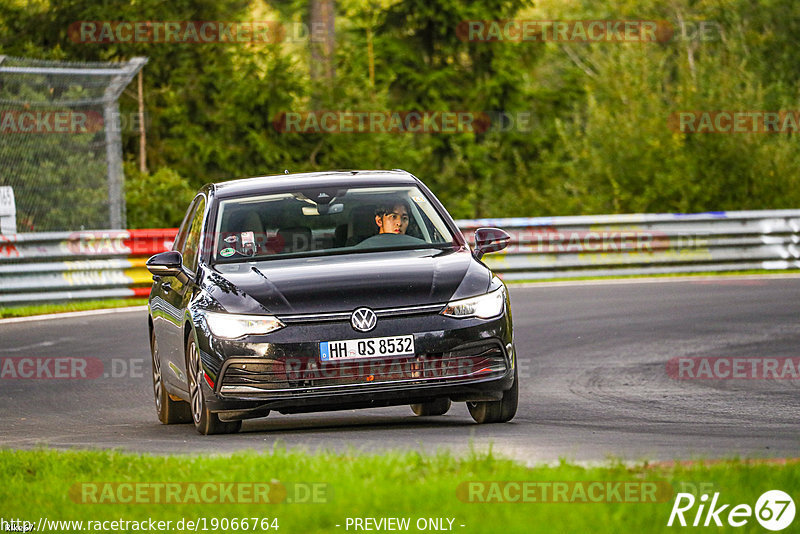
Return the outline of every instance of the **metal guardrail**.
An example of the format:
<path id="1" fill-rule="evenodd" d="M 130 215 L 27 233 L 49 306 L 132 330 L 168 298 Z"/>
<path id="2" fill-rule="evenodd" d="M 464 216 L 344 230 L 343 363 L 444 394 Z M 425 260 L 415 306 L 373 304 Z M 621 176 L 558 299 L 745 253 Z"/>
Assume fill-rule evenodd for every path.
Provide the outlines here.
<path id="1" fill-rule="evenodd" d="M 762 211 L 715 212 L 696 214 L 650 214 L 462 220 L 456 222 L 469 240 L 477 227 L 492 226 L 503 228 L 511 234 L 512 242 L 505 251 L 485 256 L 484 261 L 507 281 L 595 276 L 610 276 L 764 269 L 773 270 L 800 269 L 800 210 Z M 148 296 L 152 277 L 143 265 L 150 255 L 170 248 L 176 229 L 120 230 L 0 235 L 0 305 L 65 300 Z"/>
<path id="2" fill-rule="evenodd" d="M 35 233 L 0 236 L 0 305 L 88 299 L 147 297 L 153 278 L 145 267 L 146 259 L 151 255 L 171 248 L 177 229 L 152 229 Z"/>
<path id="3" fill-rule="evenodd" d="M 473 229 L 483 226 L 502 227 L 512 235 L 511 245 L 503 252 L 486 256 L 485 262 L 506 280 L 525 280 L 582 277 L 592 277 L 751 270 L 780 270 L 800 268 L 800 210 L 772 210 L 768 211 L 739 211 L 690 214 L 644 214 L 466 220 L 457 221 L 463 232 L 470 238 Z"/>

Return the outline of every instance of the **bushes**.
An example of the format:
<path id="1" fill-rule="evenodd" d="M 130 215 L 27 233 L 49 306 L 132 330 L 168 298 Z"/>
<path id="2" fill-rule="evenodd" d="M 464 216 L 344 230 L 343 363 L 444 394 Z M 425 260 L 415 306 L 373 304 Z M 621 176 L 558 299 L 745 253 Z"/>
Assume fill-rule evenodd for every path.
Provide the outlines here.
<path id="1" fill-rule="evenodd" d="M 566 3 L 557 1 L 489 0 L 467 3 L 450 0 L 384 0 L 367 4 L 353 0 L 337 0 L 335 79 L 311 83 L 307 42 L 252 46 L 118 43 L 112 46 L 75 44 L 63 30 L 74 20 L 305 20 L 308 2 L 293 0 L 279 2 L 280 12 L 255 2 L 187 0 L 155 5 L 118 0 L 89 6 L 54 2 L 45 9 L 36 3 L 0 8 L 0 54 L 54 56 L 70 59 L 117 59 L 146 54 L 150 60 L 144 71 L 146 104 L 149 116 L 148 163 L 159 172 L 144 177 L 128 167 L 128 218 L 130 226 L 174 226 L 189 194 L 206 182 L 273 173 L 356 168 L 404 168 L 427 182 L 458 218 L 634 212 L 678 212 L 796 207 L 800 202 L 796 173 L 800 158 L 794 134 L 685 134 L 668 128 L 669 115 L 684 110 L 781 110 L 797 108 L 796 67 L 800 50 L 795 44 L 800 4 L 791 0 L 766 0 L 757 6 L 749 1 L 678 0 L 667 3 L 650 0 L 588 0 Z M 713 21 L 721 31 L 710 40 L 682 39 L 651 43 L 465 42 L 455 32 L 460 21 L 503 19 L 574 20 L 667 20 L 678 30 L 681 22 Z M 324 133 L 281 133 L 272 123 L 281 112 L 318 111 L 458 111 L 531 113 L 531 129 L 452 134 Z M 374 35 L 375 85 L 368 82 L 367 29 Z M 125 152 L 132 159 L 138 150 L 135 132 L 124 135 Z M 135 106 L 135 100 L 122 97 L 123 113 Z M 151 196 L 145 185 L 162 192 Z"/>
<path id="2" fill-rule="evenodd" d="M 163 167 L 152 174 L 139 172 L 132 164 L 125 164 L 126 183 L 127 227 L 131 229 L 144 228 L 166 228 L 177 227 L 181 222 L 187 208 L 197 190 L 175 171 L 167 167 Z"/>

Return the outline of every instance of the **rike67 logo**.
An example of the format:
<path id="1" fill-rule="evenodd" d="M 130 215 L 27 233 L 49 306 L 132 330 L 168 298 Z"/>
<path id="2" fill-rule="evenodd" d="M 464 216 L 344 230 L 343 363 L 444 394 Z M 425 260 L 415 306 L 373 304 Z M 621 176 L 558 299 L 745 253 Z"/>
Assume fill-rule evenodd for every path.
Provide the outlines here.
<path id="1" fill-rule="evenodd" d="M 741 527 L 747 524 L 752 519 L 753 515 L 761 526 L 771 531 L 780 531 L 785 529 L 793 522 L 796 510 L 794 501 L 788 494 L 780 490 L 771 490 L 762 494 L 756 502 L 754 508 L 747 504 L 738 504 L 734 506 L 720 502 L 720 493 L 715 491 L 709 504 L 709 494 L 702 494 L 698 501 L 692 493 L 677 493 L 667 526 L 716 526 L 721 527 L 725 523 L 733 527 Z"/>

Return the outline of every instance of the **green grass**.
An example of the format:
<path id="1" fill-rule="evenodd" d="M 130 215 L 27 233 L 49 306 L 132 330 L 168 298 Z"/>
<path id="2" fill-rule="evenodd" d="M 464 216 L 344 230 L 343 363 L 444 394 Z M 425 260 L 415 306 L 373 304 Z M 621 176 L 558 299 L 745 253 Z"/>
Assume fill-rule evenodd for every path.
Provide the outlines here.
<path id="1" fill-rule="evenodd" d="M 454 518 L 453 531 L 462 533 L 597 532 L 668 532 L 676 530 L 666 526 L 675 497 L 669 493 L 660 502 L 604 503 L 464 503 L 457 492 L 460 484 L 473 481 L 640 481 L 666 483 L 677 489 L 708 484 L 721 493 L 720 502 L 754 506 L 760 494 L 773 488 L 793 493 L 800 487 L 800 463 L 775 464 L 749 463 L 737 460 L 685 466 L 631 467 L 612 462 L 599 467 L 583 467 L 564 462 L 555 466 L 528 467 L 485 453 L 474 453 L 460 459 L 443 452 L 429 457 L 415 452 L 397 452 L 378 455 L 321 453 L 313 454 L 277 449 L 263 453 L 249 452 L 230 455 L 158 456 L 126 454 L 106 451 L 0 450 L 0 517 L 24 519 L 36 523 L 41 516 L 51 520 L 172 520 L 205 518 L 210 530 L 212 518 L 277 518 L 280 533 L 345 532 L 347 517 L 411 517 L 410 532 L 418 532 L 415 524 L 418 518 Z M 144 503 L 100 504 L 82 502 L 83 484 L 128 483 L 198 483 L 245 482 L 250 483 L 274 483 L 287 488 L 290 502 L 249 504 Z M 295 502 L 310 487 L 316 487 L 319 495 L 327 494 L 327 502 Z M 713 531 L 763 532 L 754 517 L 743 530 L 727 527 Z"/>
<path id="2" fill-rule="evenodd" d="M 147 298 L 132 298 L 128 299 L 113 299 L 69 302 L 36 304 L 24 306 L 12 307 L 0 307 L 0 318 L 23 317 L 37 315 L 77 311 L 138 306 L 147 304 Z"/>

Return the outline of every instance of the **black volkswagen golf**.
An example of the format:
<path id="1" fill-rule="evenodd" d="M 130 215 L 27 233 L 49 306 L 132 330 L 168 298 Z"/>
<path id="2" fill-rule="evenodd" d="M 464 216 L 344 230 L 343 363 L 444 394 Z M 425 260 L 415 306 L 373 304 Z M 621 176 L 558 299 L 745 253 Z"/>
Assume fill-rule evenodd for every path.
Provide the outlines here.
<path id="1" fill-rule="evenodd" d="M 201 434 L 237 432 L 243 419 L 265 417 L 273 410 L 284 414 L 409 404 L 416 415 L 444 415 L 453 401 L 464 402 L 477 423 L 508 422 L 517 410 L 518 378 L 509 296 L 504 284 L 480 260 L 485 253 L 504 249 L 510 236 L 497 228 L 478 228 L 473 252 L 447 211 L 427 187 L 413 175 L 400 170 L 328 172 L 270 176 L 210 184 L 201 189 L 189 207 L 171 250 L 150 257 L 146 266 L 155 277 L 148 305 L 155 405 L 162 424 L 193 422 Z"/>

